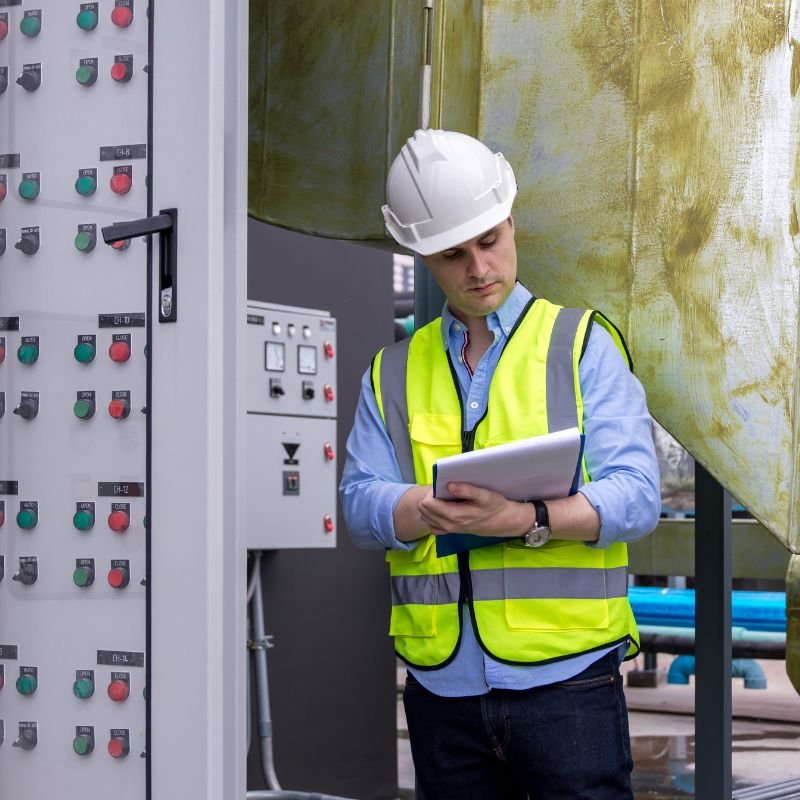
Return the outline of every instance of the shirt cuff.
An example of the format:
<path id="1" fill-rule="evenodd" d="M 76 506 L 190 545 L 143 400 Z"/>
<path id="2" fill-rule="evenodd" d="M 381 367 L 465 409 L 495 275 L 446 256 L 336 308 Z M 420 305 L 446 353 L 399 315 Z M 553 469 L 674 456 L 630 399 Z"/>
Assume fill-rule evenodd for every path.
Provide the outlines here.
<path id="1" fill-rule="evenodd" d="M 374 535 L 386 549 L 410 551 L 418 544 L 418 540 L 407 542 L 400 541 L 395 537 L 394 528 L 393 512 L 402 495 L 414 486 L 414 484 L 407 484 L 383 482 L 377 482 L 373 488 L 375 493 L 372 499 L 374 512 L 371 526 Z"/>

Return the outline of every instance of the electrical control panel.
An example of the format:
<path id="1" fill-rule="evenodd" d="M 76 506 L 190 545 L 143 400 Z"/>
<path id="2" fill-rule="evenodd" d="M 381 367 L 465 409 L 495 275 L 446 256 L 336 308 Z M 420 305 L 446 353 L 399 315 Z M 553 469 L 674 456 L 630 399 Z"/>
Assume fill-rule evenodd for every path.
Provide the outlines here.
<path id="1" fill-rule="evenodd" d="M 259 549 L 334 547 L 336 543 L 337 462 L 336 451 L 337 416 L 336 349 L 336 321 L 328 312 L 248 301 L 247 312 L 246 533 L 248 548 Z"/>
<path id="2" fill-rule="evenodd" d="M 146 609 L 147 545 L 146 492 L 147 290 L 148 246 L 140 239 L 122 241 L 112 248 L 102 242 L 101 227 L 148 215 L 149 24 L 145 0 L 102 0 L 98 2 L 0 0 L 0 796 L 24 800 L 49 797 L 139 799 L 146 798 Z"/>

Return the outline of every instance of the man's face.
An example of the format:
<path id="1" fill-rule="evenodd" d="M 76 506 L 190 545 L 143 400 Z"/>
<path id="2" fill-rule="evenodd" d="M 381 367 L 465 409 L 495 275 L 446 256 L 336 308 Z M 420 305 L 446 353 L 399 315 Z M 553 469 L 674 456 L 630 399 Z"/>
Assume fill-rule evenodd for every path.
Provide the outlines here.
<path id="1" fill-rule="evenodd" d="M 514 288 L 517 272 L 517 263 L 513 219 L 509 218 L 483 234 L 459 245 L 423 258 L 426 265 L 446 296 L 451 312 L 466 323 L 468 317 L 483 317 L 495 311 L 506 299 Z"/>

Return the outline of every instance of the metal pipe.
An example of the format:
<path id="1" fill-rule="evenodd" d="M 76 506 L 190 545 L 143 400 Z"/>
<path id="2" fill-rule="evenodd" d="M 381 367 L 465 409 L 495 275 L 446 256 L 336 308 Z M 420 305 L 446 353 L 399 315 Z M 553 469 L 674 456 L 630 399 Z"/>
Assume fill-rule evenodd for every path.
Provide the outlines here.
<path id="1" fill-rule="evenodd" d="M 651 651 L 679 655 L 685 654 L 690 655 L 695 653 L 695 641 L 694 636 L 683 635 L 679 636 L 671 635 L 640 635 L 640 643 L 642 651 Z M 732 655 L 739 658 L 785 659 L 786 649 L 785 643 L 768 641 L 732 640 Z"/>
<path id="2" fill-rule="evenodd" d="M 261 745 L 262 769 L 267 786 L 274 791 L 281 789 L 275 770 L 272 742 L 272 724 L 270 708 L 266 650 L 269 645 L 265 632 L 262 591 L 261 586 L 261 554 L 257 551 L 254 560 L 254 572 L 253 579 L 254 589 L 251 603 L 253 626 L 253 649 L 256 671 L 256 685 L 258 716 L 258 731 Z"/>
<path id="3" fill-rule="evenodd" d="M 735 791 L 732 795 L 732 800 L 777 800 L 780 798 L 789 798 L 796 797 L 800 791 L 800 779 L 791 779 L 785 781 L 749 787 Z"/>
<path id="4" fill-rule="evenodd" d="M 750 689 L 767 689 L 767 680 L 762 668 L 753 659 L 733 659 L 731 663 L 731 678 L 744 677 L 744 687 Z M 690 655 L 679 655 L 673 660 L 668 672 L 667 683 L 685 685 L 689 683 L 689 677 L 695 673 L 695 657 Z"/>

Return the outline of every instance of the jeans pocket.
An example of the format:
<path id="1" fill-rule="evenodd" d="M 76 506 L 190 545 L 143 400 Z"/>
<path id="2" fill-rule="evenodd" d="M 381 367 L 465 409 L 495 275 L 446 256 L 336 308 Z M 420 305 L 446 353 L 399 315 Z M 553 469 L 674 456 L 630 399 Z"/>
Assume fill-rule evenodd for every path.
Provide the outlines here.
<path id="1" fill-rule="evenodd" d="M 570 689 L 589 689 L 606 685 L 613 685 L 620 676 L 616 658 L 613 653 L 609 653 L 599 659 L 583 671 L 572 678 L 565 681 L 556 682 L 554 686 Z"/>

